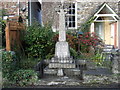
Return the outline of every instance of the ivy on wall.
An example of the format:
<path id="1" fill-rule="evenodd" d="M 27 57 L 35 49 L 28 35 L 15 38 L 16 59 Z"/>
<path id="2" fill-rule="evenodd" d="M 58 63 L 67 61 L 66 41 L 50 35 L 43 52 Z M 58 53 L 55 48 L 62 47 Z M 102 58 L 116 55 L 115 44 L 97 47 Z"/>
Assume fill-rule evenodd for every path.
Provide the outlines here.
<path id="1" fill-rule="evenodd" d="M 85 32 L 90 32 L 90 26 L 92 22 L 93 24 L 95 17 L 91 17 L 91 18 L 81 25 L 82 26 L 78 28 L 78 31 L 80 31 L 84 33 Z"/>

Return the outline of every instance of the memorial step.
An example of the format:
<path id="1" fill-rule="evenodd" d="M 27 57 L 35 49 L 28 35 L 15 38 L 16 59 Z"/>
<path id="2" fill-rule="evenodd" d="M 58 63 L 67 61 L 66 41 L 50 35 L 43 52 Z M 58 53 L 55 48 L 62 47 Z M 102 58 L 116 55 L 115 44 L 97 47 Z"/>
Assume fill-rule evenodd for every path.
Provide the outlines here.
<path id="1" fill-rule="evenodd" d="M 75 63 L 49 63 L 49 68 L 53 69 L 66 68 L 76 68 L 76 67 Z"/>
<path id="2" fill-rule="evenodd" d="M 81 74 L 80 70 L 81 72 L 81 70 L 76 68 L 74 69 L 63 69 L 63 71 L 64 75 L 69 76 L 80 76 Z M 51 69 L 47 67 L 48 68 L 44 69 L 44 74 L 47 75 L 57 75 L 58 74 L 58 70 L 60 69 Z"/>

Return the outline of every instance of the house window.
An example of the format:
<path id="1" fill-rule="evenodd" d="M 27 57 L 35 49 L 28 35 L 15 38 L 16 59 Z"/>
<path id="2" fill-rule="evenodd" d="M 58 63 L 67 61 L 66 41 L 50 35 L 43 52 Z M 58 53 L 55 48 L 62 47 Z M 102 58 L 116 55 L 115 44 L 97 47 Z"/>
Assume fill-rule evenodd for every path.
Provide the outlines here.
<path id="1" fill-rule="evenodd" d="M 76 3 L 70 3 L 69 2 L 68 7 L 67 13 L 65 19 L 66 27 L 69 29 L 76 29 L 77 25 L 76 20 Z"/>

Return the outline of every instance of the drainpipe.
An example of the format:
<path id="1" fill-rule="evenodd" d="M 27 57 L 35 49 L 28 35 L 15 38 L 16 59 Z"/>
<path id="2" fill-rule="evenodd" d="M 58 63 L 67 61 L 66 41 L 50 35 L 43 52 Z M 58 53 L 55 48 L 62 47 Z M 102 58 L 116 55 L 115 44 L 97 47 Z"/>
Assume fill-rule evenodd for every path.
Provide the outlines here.
<path id="1" fill-rule="evenodd" d="M 41 6 L 40 15 L 41 13 L 41 21 L 40 23 L 43 27 L 44 25 L 43 26 L 42 15 L 42 0 L 38 0 Z"/>
<path id="2" fill-rule="evenodd" d="M 118 3 L 118 15 L 120 18 L 120 0 Z"/>
<path id="3" fill-rule="evenodd" d="M 29 0 L 29 18 L 30 22 L 29 20 L 30 27 L 32 22 L 31 17 L 31 0 Z"/>
<path id="4" fill-rule="evenodd" d="M 18 2 L 18 16 L 20 16 L 20 8 L 19 10 L 20 6 L 20 0 L 18 0 L 17 4 Z"/>
<path id="5" fill-rule="evenodd" d="M 3 12 L 3 8 L 4 10 L 3 5 L 3 1 L 2 3 L 2 13 L 1 11 L 2 17 L 2 21 L 3 19 L 4 15 Z M 1 26 L 1 25 L 0 24 L 0 26 Z"/>

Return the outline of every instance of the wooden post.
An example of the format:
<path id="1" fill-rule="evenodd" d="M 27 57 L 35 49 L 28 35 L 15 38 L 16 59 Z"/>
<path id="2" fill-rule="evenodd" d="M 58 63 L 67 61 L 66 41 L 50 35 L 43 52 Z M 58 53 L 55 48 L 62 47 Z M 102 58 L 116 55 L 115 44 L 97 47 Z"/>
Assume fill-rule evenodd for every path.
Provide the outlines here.
<path id="1" fill-rule="evenodd" d="M 21 42 L 20 44 L 20 31 L 18 30 L 25 30 L 25 28 L 22 22 L 21 24 L 19 21 L 20 18 L 21 20 L 21 17 L 9 17 L 7 21 L 6 28 L 5 28 L 6 42 L 6 51 L 14 51 L 15 48 L 13 47 L 17 45 L 20 46 Z"/>
<path id="2" fill-rule="evenodd" d="M 6 26 L 5 30 L 6 38 L 6 51 L 10 51 L 11 50 L 10 37 L 10 32 L 9 23 L 7 23 Z"/>

